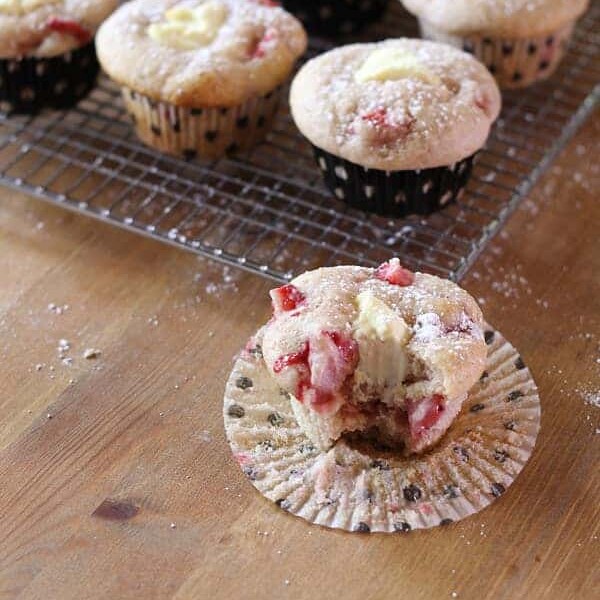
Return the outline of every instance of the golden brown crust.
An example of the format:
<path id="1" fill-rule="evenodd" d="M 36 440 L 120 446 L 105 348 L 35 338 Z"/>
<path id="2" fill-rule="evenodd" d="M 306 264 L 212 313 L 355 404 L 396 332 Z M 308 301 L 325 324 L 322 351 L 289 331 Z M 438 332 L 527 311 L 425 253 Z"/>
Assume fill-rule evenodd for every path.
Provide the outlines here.
<path id="1" fill-rule="evenodd" d="M 499 114 L 501 103 L 500 93 L 492 76 L 482 64 L 466 53 L 446 45 L 415 39 L 398 39 L 372 44 L 355 44 L 335 49 L 307 62 L 293 81 L 290 98 L 293 117 L 300 131 L 317 147 L 353 163 L 369 168 L 388 171 L 422 169 L 451 165 L 472 155 L 484 145 L 492 124 Z M 427 73 L 427 78 L 409 75 L 395 79 L 357 81 L 356 74 L 378 52 L 404 52 Z"/>
<path id="2" fill-rule="evenodd" d="M 249 0 L 217 0 L 227 6 L 228 15 L 212 43 L 192 50 L 183 50 L 160 43 L 148 35 L 148 25 L 162 21 L 166 9 L 182 4 L 181 0 L 167 0 L 158 4 L 150 0 L 133 0 L 120 8 L 101 28 L 97 37 L 97 52 L 104 70 L 118 83 L 154 99 L 185 107 L 228 107 L 238 105 L 253 97 L 267 94 L 287 79 L 296 61 L 305 51 L 307 42 L 306 35 L 299 21 L 280 8 L 274 8 Z M 252 57 L 252 50 L 269 31 L 264 55 Z"/>
<path id="3" fill-rule="evenodd" d="M 579 18 L 589 6 L 589 0 L 451 0 L 401 0 L 407 10 L 422 19 L 449 33 L 460 35 L 477 34 L 515 38 L 536 36 L 550 33 Z"/>
<path id="4" fill-rule="evenodd" d="M 118 0 L 61 0 L 57 2 L 41 5 L 23 14 L 11 14 L 0 12 L 0 58 L 13 58 L 23 56 L 48 57 L 55 56 L 72 50 L 81 46 L 81 41 L 72 35 L 47 32 L 46 26 L 49 20 L 54 17 L 69 21 L 73 21 L 89 31 L 92 36 L 101 24 L 115 9 L 119 4 Z"/>

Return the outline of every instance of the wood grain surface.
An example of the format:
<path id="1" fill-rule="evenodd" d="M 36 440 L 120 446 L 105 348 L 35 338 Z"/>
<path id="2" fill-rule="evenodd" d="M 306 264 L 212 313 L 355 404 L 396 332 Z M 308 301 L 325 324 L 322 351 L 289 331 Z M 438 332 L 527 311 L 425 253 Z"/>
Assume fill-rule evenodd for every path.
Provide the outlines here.
<path id="1" fill-rule="evenodd" d="M 401 535 L 356 535 L 325 530 L 289 516 L 258 495 L 232 460 L 221 423 L 222 394 L 233 356 L 269 314 L 268 281 L 219 266 L 183 252 L 125 233 L 5 190 L 0 190 L 0 599 L 172 598 L 176 600 L 258 598 L 331 599 L 399 598 L 422 599 L 598 599 L 600 576 L 598 561 L 600 408 L 589 403 L 599 392 L 600 228 L 598 156 L 600 129 L 598 114 L 591 118 L 463 282 L 482 303 L 487 317 L 521 352 L 539 384 L 543 410 L 542 431 L 532 460 L 508 492 L 482 513 L 449 527 Z M 102 351 L 98 358 L 82 357 L 89 347 Z"/>

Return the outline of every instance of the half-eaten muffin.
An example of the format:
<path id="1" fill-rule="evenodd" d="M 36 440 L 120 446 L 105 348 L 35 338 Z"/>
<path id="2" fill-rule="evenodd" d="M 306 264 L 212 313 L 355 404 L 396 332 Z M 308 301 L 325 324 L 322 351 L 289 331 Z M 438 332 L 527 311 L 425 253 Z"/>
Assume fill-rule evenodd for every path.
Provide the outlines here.
<path id="1" fill-rule="evenodd" d="M 408 454 L 423 452 L 435 444 L 447 430 L 459 412 L 470 388 L 476 383 L 484 369 L 486 346 L 482 332 L 483 316 L 475 300 L 455 283 L 434 276 L 412 272 L 402 267 L 398 259 L 392 259 L 376 269 L 351 266 L 324 268 L 305 273 L 286 285 L 272 291 L 274 314 L 264 331 L 263 354 L 268 368 L 283 390 L 289 393 L 296 418 L 308 437 L 321 449 L 326 450 L 345 434 L 356 432 L 391 448 L 402 449 Z"/>

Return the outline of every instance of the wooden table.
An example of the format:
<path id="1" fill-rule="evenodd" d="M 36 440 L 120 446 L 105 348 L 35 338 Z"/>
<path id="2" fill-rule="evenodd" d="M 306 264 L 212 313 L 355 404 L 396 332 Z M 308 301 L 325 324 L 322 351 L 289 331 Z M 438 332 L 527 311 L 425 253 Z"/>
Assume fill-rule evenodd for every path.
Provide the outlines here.
<path id="1" fill-rule="evenodd" d="M 600 591 L 598 556 L 600 411 L 588 402 L 599 393 L 600 235 L 599 182 L 600 119 L 594 115 L 467 276 L 463 284 L 481 301 L 488 318 L 518 347 L 537 379 L 543 404 L 542 429 L 534 456 L 509 492 L 482 513 L 446 528 L 401 535 L 353 535 L 321 529 L 285 514 L 255 492 L 232 459 L 222 429 L 222 394 L 235 352 L 269 315 L 268 281 L 216 265 L 186 253 L 125 233 L 4 190 L 0 191 L 0 599 L 173 598 L 178 600 L 257 598 L 330 599 L 400 598 L 591 599 Z M 86 348 L 102 351 L 98 358 L 83 358 Z"/>

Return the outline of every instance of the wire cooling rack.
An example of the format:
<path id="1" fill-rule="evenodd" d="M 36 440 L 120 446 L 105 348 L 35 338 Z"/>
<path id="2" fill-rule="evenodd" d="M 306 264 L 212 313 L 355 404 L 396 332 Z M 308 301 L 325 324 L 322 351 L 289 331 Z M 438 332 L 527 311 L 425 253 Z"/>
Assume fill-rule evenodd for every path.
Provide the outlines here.
<path id="1" fill-rule="evenodd" d="M 157 153 L 137 142 L 123 109 L 117 88 L 103 77 L 95 91 L 75 109 L 65 112 L 48 112 L 36 117 L 8 117 L 0 112 L 0 184 L 24 191 L 50 202 L 154 238 L 278 280 L 285 280 L 302 271 L 324 265 L 351 264 L 374 265 L 396 254 L 407 266 L 457 280 L 461 277 L 597 103 L 600 92 L 600 6 L 595 4 L 578 26 L 569 54 L 550 81 L 505 96 L 503 112 L 485 151 L 481 153 L 471 182 L 461 201 L 428 218 L 412 217 L 401 220 L 388 220 L 348 208 L 326 192 L 308 146 L 296 130 L 286 109 L 282 109 L 274 130 L 267 141 L 248 154 L 212 163 L 186 162 Z M 396 2 L 382 25 L 369 31 L 368 39 L 417 34 L 415 21 Z M 326 42 L 313 40 L 312 53 L 326 49 Z"/>

